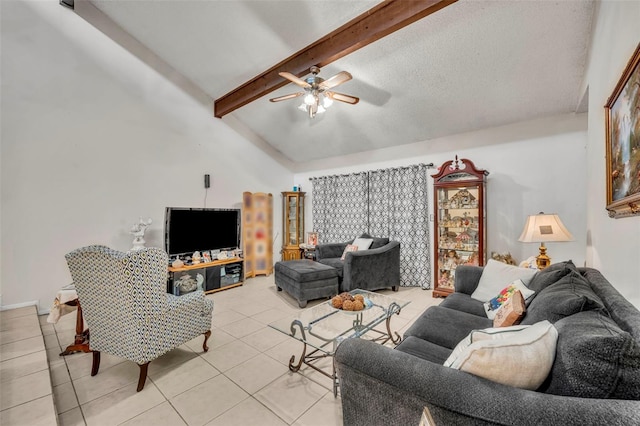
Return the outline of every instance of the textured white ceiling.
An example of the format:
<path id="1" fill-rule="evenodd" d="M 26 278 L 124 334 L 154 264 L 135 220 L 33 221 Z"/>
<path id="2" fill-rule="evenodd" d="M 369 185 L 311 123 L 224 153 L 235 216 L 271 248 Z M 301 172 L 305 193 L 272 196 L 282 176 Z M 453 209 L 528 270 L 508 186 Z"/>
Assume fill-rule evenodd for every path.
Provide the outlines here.
<path id="1" fill-rule="evenodd" d="M 269 98 L 298 91 L 297 86 L 290 84 L 235 111 L 234 117 L 288 158 L 297 163 L 420 141 L 557 114 L 575 112 L 583 95 L 580 91 L 590 39 L 594 2 L 584 0 L 534 0 L 460 1 L 325 67 L 320 75 L 326 79 L 343 70 L 349 71 L 355 79 L 338 87 L 337 91 L 360 97 L 362 102 L 354 106 L 336 102 L 327 112 L 312 119 L 297 109 L 300 99 L 270 103 Z M 333 0 L 262 1 L 125 0 L 92 0 L 93 4 L 157 55 L 215 99 L 223 95 L 375 5 L 377 1 Z"/>

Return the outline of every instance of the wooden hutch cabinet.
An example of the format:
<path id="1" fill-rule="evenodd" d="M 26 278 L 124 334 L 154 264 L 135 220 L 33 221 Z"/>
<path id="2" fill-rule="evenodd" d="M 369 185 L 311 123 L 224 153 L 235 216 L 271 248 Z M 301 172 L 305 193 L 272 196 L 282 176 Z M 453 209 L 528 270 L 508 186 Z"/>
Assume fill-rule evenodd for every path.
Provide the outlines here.
<path id="1" fill-rule="evenodd" d="M 434 207 L 435 211 L 434 231 L 436 278 L 433 293 L 434 297 L 445 297 L 454 291 L 455 270 L 460 265 L 484 266 L 486 259 L 486 209 L 485 190 L 487 171 L 476 168 L 472 161 L 465 159 L 460 159 L 456 156 L 454 161 L 447 161 L 439 169 L 438 173 L 433 175 L 434 181 Z"/>
<path id="2" fill-rule="evenodd" d="M 294 191 L 296 192 L 282 192 L 283 204 L 283 236 L 282 261 L 290 260 L 301 259 L 301 253 L 300 246 L 304 241 L 304 204 L 305 192 Z"/>

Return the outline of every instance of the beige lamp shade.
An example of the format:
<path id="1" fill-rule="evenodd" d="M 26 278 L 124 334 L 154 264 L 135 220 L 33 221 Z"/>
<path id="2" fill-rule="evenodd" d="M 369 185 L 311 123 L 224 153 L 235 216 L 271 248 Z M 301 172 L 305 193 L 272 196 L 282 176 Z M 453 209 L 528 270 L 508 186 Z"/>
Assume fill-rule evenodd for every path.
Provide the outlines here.
<path id="1" fill-rule="evenodd" d="M 546 251 L 545 242 L 564 242 L 574 240 L 571 234 L 565 227 L 557 214 L 544 214 L 542 212 L 536 215 L 532 215 L 528 217 L 521 235 L 518 241 L 525 242 L 540 242 L 541 244 L 539 249 L 540 253 L 536 259 L 537 267 L 541 270 L 547 267 L 551 264 L 551 259 L 547 256 Z"/>
<path id="2" fill-rule="evenodd" d="M 548 214 L 540 213 L 540 214 L 528 216 L 522 233 L 518 240 L 522 242 L 559 242 L 572 241 L 573 237 L 563 224 L 561 220 L 557 214 Z"/>

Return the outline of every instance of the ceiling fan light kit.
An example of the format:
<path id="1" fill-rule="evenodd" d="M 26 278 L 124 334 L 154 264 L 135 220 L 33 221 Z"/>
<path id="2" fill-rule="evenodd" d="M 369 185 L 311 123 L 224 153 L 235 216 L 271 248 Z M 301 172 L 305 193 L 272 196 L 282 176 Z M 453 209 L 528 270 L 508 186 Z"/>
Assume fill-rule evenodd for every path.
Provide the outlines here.
<path id="1" fill-rule="evenodd" d="M 320 70 L 317 66 L 313 66 L 309 69 L 312 75 L 304 80 L 288 72 L 280 72 L 279 75 L 303 88 L 305 92 L 299 92 L 270 99 L 272 103 L 304 96 L 303 101 L 297 108 L 306 112 L 310 118 L 314 118 L 318 113 L 323 113 L 332 105 L 334 100 L 354 105 L 359 102 L 359 98 L 349 95 L 333 92 L 328 90 L 352 79 L 351 74 L 345 71 L 341 72 L 326 80 L 318 76 Z"/>

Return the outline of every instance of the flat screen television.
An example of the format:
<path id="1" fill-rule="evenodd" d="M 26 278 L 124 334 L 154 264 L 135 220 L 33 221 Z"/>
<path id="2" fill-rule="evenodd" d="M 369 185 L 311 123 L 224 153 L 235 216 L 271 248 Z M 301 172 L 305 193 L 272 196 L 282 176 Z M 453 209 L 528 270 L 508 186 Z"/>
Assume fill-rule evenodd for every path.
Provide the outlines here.
<path id="1" fill-rule="evenodd" d="M 165 249 L 170 256 L 191 254 L 195 251 L 220 250 L 230 250 L 238 248 L 240 244 L 240 231 L 241 209 L 236 209 L 167 207 L 165 213 Z"/>

